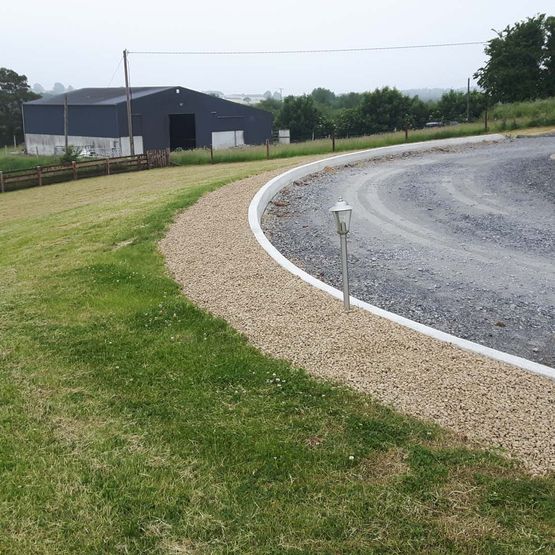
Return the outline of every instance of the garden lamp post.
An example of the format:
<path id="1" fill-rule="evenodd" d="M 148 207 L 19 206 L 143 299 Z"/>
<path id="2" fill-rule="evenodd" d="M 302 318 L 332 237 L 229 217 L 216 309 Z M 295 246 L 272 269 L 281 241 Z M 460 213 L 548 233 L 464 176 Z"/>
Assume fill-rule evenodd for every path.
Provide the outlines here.
<path id="1" fill-rule="evenodd" d="M 352 211 L 352 207 L 340 197 L 338 201 L 330 210 L 334 215 L 337 231 L 340 236 L 342 272 L 344 308 L 347 312 L 350 308 L 350 299 L 347 260 L 347 235 L 349 231 L 351 217 Z"/>

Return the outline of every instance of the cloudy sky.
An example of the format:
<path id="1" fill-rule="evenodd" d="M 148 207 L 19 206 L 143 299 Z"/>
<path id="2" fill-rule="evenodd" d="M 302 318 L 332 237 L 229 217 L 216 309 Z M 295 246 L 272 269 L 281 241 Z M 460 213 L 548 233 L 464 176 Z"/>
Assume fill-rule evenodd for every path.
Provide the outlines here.
<path id="1" fill-rule="evenodd" d="M 118 67 L 124 47 L 132 51 L 183 51 L 317 49 L 352 48 L 478 41 L 492 39 L 493 31 L 537 13 L 554 13 L 553 0 L 389 0 L 377 2 L 370 0 L 262 0 L 196 1 L 186 0 L 114 1 L 98 0 L 91 2 L 28 0 L 17 2 L 1 2 L 0 65 L 27 75 L 31 84 L 38 82 L 49 89 L 55 81 L 78 88 L 87 86 L 102 87 L 123 85 L 123 69 Z M 402 88 L 464 87 L 467 79 L 484 61 L 483 46 L 476 46 L 356 53 L 246 56 L 164 56 L 131 54 L 130 59 L 132 85 L 180 85 L 199 90 L 218 90 L 227 93 L 253 93 L 283 88 L 284 94 L 301 94 L 321 85 L 338 92 L 367 90 L 386 85 Z"/>

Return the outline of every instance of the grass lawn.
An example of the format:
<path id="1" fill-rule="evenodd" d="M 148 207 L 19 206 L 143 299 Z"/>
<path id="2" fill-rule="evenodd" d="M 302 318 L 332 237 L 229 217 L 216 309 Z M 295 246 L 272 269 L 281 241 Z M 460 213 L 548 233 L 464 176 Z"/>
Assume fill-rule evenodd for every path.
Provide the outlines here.
<path id="1" fill-rule="evenodd" d="M 546 553 L 555 551 L 555 476 L 531 477 L 501 456 L 476 450 L 438 428 L 393 412 L 362 395 L 313 380 L 301 370 L 262 355 L 226 324 L 198 310 L 184 298 L 167 274 L 156 244 L 176 211 L 192 204 L 200 195 L 233 180 L 293 163 L 278 160 L 227 165 L 174 168 L 91 179 L 0 195 L 0 554 L 199 553 L 275 554 Z"/>

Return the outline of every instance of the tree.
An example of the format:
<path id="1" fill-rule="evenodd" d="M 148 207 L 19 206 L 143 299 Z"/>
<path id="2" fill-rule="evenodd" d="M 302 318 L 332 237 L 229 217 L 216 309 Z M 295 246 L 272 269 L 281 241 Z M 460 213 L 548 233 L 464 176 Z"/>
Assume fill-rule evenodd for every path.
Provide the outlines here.
<path id="1" fill-rule="evenodd" d="M 345 137 L 363 135 L 360 110 L 357 108 L 343 108 L 336 114 L 335 119 L 336 133 L 338 137 Z"/>
<path id="2" fill-rule="evenodd" d="M 332 107 L 335 105 L 336 97 L 335 93 L 328 89 L 319 87 L 313 90 L 310 96 L 311 96 L 315 103 L 326 106 Z"/>
<path id="3" fill-rule="evenodd" d="M 17 74 L 15 71 L 5 68 L 0 68 L 0 146 L 11 144 L 15 135 L 17 143 L 23 142 L 23 128 L 21 108 L 21 103 L 40 98 L 40 96 L 30 91 L 26 76 Z"/>
<path id="4" fill-rule="evenodd" d="M 274 122 L 276 122 L 278 118 L 283 103 L 279 101 L 272 98 L 270 93 L 270 98 L 266 98 L 255 105 L 255 107 L 272 113 Z"/>
<path id="5" fill-rule="evenodd" d="M 345 108 L 347 109 L 356 108 L 360 105 L 362 98 L 362 94 L 354 92 L 350 92 L 350 93 L 339 95 L 336 100 L 336 104 L 338 108 Z"/>
<path id="6" fill-rule="evenodd" d="M 479 84 L 494 102 L 510 102 L 531 100 L 552 95 L 554 54 L 553 34 L 555 26 L 554 18 L 541 14 L 507 27 L 488 42 L 484 52 L 490 57 L 485 66 L 479 69 L 475 75 Z"/>
<path id="7" fill-rule="evenodd" d="M 433 103 L 422 101 L 418 96 L 414 96 L 411 100 L 411 104 L 409 113 L 410 121 L 410 126 L 414 128 L 423 128 L 430 119 L 431 108 Z"/>
<path id="8" fill-rule="evenodd" d="M 547 36 L 545 48 L 545 56 L 544 60 L 545 67 L 543 73 L 543 77 L 542 88 L 544 97 L 548 97 L 555 96 L 555 17 L 548 17 L 546 20 L 545 25 Z"/>
<path id="9" fill-rule="evenodd" d="M 459 121 L 466 120 L 467 108 L 467 93 L 451 90 L 447 93 L 444 93 L 437 104 L 436 113 L 436 118 L 445 121 Z M 471 120 L 478 119 L 484 110 L 485 104 L 484 94 L 478 91 L 471 91 L 469 99 L 470 108 L 469 115 Z"/>
<path id="10" fill-rule="evenodd" d="M 314 105 L 312 97 L 304 95 L 297 97 L 289 96 L 285 98 L 279 118 L 279 124 L 281 128 L 290 128 L 291 140 L 300 141 L 310 139 L 320 123 L 321 115 L 319 111 Z"/>
<path id="11" fill-rule="evenodd" d="M 411 106 L 411 99 L 394 88 L 385 87 L 363 95 L 359 109 L 360 113 L 362 130 L 364 134 L 380 133 L 404 128 L 406 122 L 407 116 L 410 112 Z"/>

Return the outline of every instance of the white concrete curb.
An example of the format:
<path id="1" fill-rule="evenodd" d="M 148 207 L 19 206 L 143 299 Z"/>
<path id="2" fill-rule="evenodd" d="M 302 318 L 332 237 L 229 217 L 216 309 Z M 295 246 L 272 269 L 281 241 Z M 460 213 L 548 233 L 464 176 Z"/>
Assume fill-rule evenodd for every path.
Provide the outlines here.
<path id="1" fill-rule="evenodd" d="M 407 152 L 418 152 L 428 150 L 434 147 L 478 143 L 488 141 L 506 141 L 506 136 L 496 134 L 470 137 L 430 141 L 377 148 L 348 154 L 338 155 L 294 168 L 272 179 L 259 190 L 250 203 L 248 214 L 249 224 L 258 242 L 269 255 L 284 268 L 306 282 L 342 301 L 342 292 L 312 276 L 295 265 L 281 254 L 270 242 L 261 228 L 261 218 L 268 204 L 277 193 L 286 186 L 296 180 L 331 166 L 337 166 L 374 158 L 387 154 L 399 154 Z M 484 346 L 449 334 L 376 307 L 351 296 L 351 304 L 378 316 L 386 318 L 394 322 L 441 341 L 453 344 L 465 350 L 477 353 L 531 372 L 555 379 L 555 369 L 538 363 Z"/>

